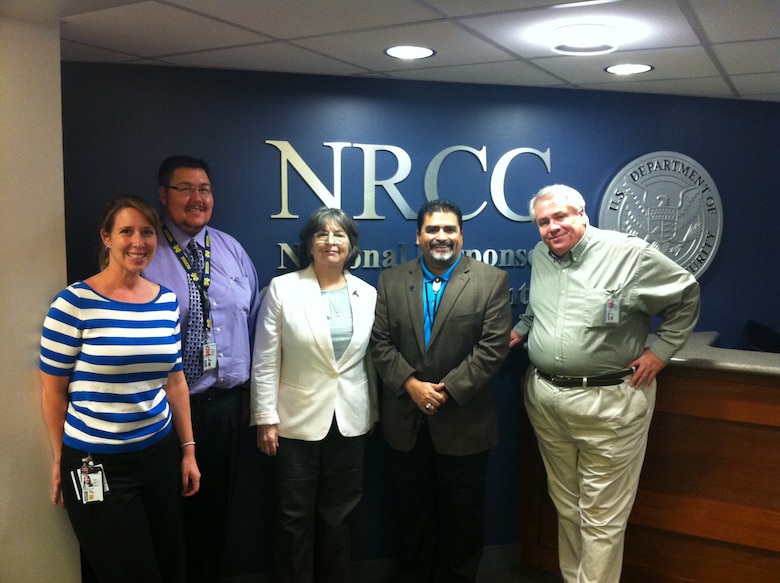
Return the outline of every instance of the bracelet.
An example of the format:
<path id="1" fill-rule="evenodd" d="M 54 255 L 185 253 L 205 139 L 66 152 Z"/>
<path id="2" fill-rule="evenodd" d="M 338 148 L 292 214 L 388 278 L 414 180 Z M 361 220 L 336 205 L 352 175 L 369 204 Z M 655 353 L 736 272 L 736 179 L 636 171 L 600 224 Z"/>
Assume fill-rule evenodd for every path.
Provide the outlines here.
<path id="1" fill-rule="evenodd" d="M 182 448 L 186 446 L 193 445 L 193 446 L 197 443 L 194 441 L 189 441 L 184 443 L 183 443 L 179 446 Z"/>

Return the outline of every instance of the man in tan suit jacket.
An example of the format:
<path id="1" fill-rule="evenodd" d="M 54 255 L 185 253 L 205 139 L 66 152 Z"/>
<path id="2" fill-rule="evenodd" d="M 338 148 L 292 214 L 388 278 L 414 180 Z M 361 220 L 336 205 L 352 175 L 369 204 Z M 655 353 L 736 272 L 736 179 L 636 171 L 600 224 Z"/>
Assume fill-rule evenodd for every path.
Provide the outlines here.
<path id="1" fill-rule="evenodd" d="M 380 274 L 371 350 L 381 380 L 380 419 L 386 441 L 390 447 L 400 526 L 400 582 L 475 581 L 483 546 L 484 483 L 489 450 L 498 443 L 497 419 L 491 381 L 507 354 L 511 321 L 507 273 L 463 255 L 462 211 L 453 203 L 436 199 L 425 204 L 418 213 L 417 243 L 423 256 Z"/>

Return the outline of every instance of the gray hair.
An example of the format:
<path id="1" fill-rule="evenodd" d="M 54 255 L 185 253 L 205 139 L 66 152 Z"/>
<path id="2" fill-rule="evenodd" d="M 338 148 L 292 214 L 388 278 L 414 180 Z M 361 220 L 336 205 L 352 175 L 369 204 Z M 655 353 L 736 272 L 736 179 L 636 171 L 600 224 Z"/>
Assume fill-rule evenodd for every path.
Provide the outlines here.
<path id="1" fill-rule="evenodd" d="M 332 224 L 344 230 L 348 237 L 349 243 L 349 252 L 345 264 L 345 269 L 349 269 L 360 254 L 360 247 L 358 242 L 359 234 L 358 228 L 354 220 L 342 210 L 338 208 L 322 207 L 314 211 L 300 232 L 301 249 L 305 250 L 302 259 L 301 265 L 304 266 L 311 262 L 313 236 L 316 232 L 327 228 Z"/>
<path id="2" fill-rule="evenodd" d="M 536 220 L 535 206 L 538 201 L 544 199 L 559 196 L 565 199 L 567 206 L 573 209 L 577 212 L 584 211 L 585 207 L 585 201 L 582 195 L 575 189 L 566 185 L 560 184 L 553 184 L 541 188 L 532 198 L 529 203 L 529 215 L 534 224 Z M 587 222 L 587 215 L 585 215 L 586 220 Z"/>

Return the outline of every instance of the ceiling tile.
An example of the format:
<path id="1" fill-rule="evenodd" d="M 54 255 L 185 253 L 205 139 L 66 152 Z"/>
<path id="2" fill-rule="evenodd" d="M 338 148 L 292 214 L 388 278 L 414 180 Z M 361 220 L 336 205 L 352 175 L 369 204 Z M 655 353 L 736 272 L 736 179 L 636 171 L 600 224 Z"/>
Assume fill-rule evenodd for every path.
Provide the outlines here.
<path id="1" fill-rule="evenodd" d="M 249 46 L 232 48 L 167 57 L 165 61 L 180 66 L 234 69 L 310 74 L 351 75 L 364 72 L 364 70 L 349 64 L 340 62 L 285 43 L 275 42 Z"/>
<path id="2" fill-rule="evenodd" d="M 459 17 L 500 12 L 515 11 L 542 7 L 559 4 L 565 2 L 565 0 L 558 1 L 552 0 L 480 0 L 478 3 L 473 0 L 427 0 L 427 3 L 434 7 L 451 16 Z"/>
<path id="3" fill-rule="evenodd" d="M 505 61 L 492 63 L 435 68 L 420 70 L 412 70 L 391 73 L 391 77 L 403 79 L 486 84 L 505 85 L 548 86 L 560 85 L 561 80 L 540 70 L 532 65 L 517 61 Z"/>
<path id="4" fill-rule="evenodd" d="M 564 56 L 541 59 L 535 59 L 534 63 L 553 74 L 579 86 L 591 83 L 623 84 L 635 82 L 642 83 L 647 80 L 678 79 L 689 77 L 699 78 L 718 75 L 718 70 L 702 47 L 684 47 L 680 48 L 620 52 L 590 57 L 569 58 Z M 651 65 L 655 68 L 650 72 L 628 78 L 614 75 L 606 72 L 606 67 L 622 63 L 639 63 Z"/>
<path id="5" fill-rule="evenodd" d="M 780 93 L 780 72 L 773 73 L 738 75 L 731 76 L 732 81 L 741 94 L 757 95 L 762 94 L 776 94 Z"/>
<path id="6" fill-rule="evenodd" d="M 233 0 L 229 2 L 209 0 L 171 0 L 176 4 L 255 30 L 279 39 L 299 38 L 362 29 L 382 27 L 418 21 L 440 19 L 440 15 L 415 0 L 327 0 L 262 0 Z"/>
<path id="7" fill-rule="evenodd" d="M 344 34 L 338 36 L 304 39 L 295 43 L 318 52 L 376 71 L 390 71 L 506 60 L 507 54 L 474 36 L 469 34 L 453 23 L 447 22 L 437 22 L 424 24 L 401 26 L 371 31 Z M 388 47 L 404 44 L 421 45 L 430 47 L 438 52 L 433 57 L 417 61 L 403 61 L 389 57 L 383 52 Z"/>
<path id="8" fill-rule="evenodd" d="M 123 63 L 138 60 L 137 56 L 98 47 L 94 47 L 84 44 L 63 40 L 61 42 L 61 60 L 66 61 L 79 61 L 92 62 L 115 63 Z"/>
<path id="9" fill-rule="evenodd" d="M 191 67 L 222 68 L 471 83 L 580 88 L 758 99 L 779 101 L 776 74 L 780 69 L 780 0 L 603 0 L 597 4 L 578 0 L 168 0 L 46 0 L 60 9 L 63 60 L 129 63 L 172 64 Z M 598 19 L 639 22 L 648 28 L 624 40 L 619 50 L 611 55 L 585 58 L 554 55 L 548 47 L 551 18 L 558 24 Z M 23 19 L 55 18 L 39 9 L 40 1 L 0 0 L 0 16 Z M 394 44 L 428 45 L 438 51 L 433 58 L 415 62 L 391 60 L 383 50 Z M 610 64 L 629 60 L 646 62 L 656 68 L 649 74 L 628 78 L 610 77 L 602 70 Z M 543 24 L 549 26 L 540 38 L 528 38 L 529 32 L 538 32 Z"/>
<path id="10" fill-rule="evenodd" d="M 85 13 L 64 18 L 61 25 L 61 37 L 66 40 L 112 49 L 118 51 L 147 57 L 196 51 L 211 48 L 238 45 L 269 40 L 264 36 L 186 11 L 153 2 L 145 2 Z"/>
<path id="11" fill-rule="evenodd" d="M 687 0 L 700 23 L 706 32 L 709 41 L 714 43 L 760 39 L 780 38 L 780 2 L 776 0 L 742 0 L 738 2 L 727 0 Z"/>
<path id="12" fill-rule="evenodd" d="M 632 50 L 670 46 L 697 45 L 699 40 L 673 0 L 625 0 L 617 3 L 592 5 L 567 9 L 546 9 L 510 14 L 463 19 L 464 24 L 490 38 L 523 57 L 532 58 L 554 54 L 548 44 L 552 36 L 552 31 L 561 26 L 584 22 L 609 24 L 622 31 L 632 28 L 635 32 L 623 38 L 618 50 Z"/>
<path id="13" fill-rule="evenodd" d="M 721 44 L 713 46 L 716 55 L 728 74 L 763 73 L 780 71 L 780 39 L 774 40 Z"/>

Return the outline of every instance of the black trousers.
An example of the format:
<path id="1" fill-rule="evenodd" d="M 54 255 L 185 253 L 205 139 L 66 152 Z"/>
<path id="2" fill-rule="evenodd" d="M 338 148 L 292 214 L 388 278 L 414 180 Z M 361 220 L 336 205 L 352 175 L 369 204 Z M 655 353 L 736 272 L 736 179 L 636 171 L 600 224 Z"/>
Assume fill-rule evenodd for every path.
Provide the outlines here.
<path id="1" fill-rule="evenodd" d="M 179 583 L 184 580 L 184 559 L 181 523 L 180 489 L 181 485 L 180 455 L 176 433 L 172 431 L 162 441 L 141 451 L 121 454 L 92 454 L 95 464 L 102 464 L 110 490 L 104 496 L 104 501 L 85 505 L 76 496 L 70 472 L 81 467 L 85 453 L 63 445 L 61 461 L 62 490 L 68 515 L 81 547 L 82 554 L 88 561 L 94 578 L 103 583 Z"/>
<path id="2" fill-rule="evenodd" d="M 365 436 L 345 437 L 340 434 L 334 420 L 328 435 L 321 441 L 306 441 L 280 438 L 278 452 L 272 460 L 274 492 L 274 561 L 276 581 L 280 583 L 348 583 L 353 580 L 347 519 L 362 497 L 365 444 Z"/>
<path id="3" fill-rule="evenodd" d="M 484 511 L 485 477 L 489 452 L 463 456 L 450 456 L 437 453 L 434 448 L 427 423 L 422 422 L 415 447 L 409 453 L 390 449 L 399 520 L 399 583 L 449 583 L 475 582 L 484 547 Z"/>
<path id="4" fill-rule="evenodd" d="M 201 475 L 200 491 L 194 496 L 182 499 L 186 548 L 187 578 L 188 583 L 218 583 L 221 578 L 222 560 L 230 517 L 236 471 L 236 464 L 243 395 L 240 387 L 226 390 L 211 389 L 205 394 L 191 397 L 191 411 L 196 457 Z"/>

